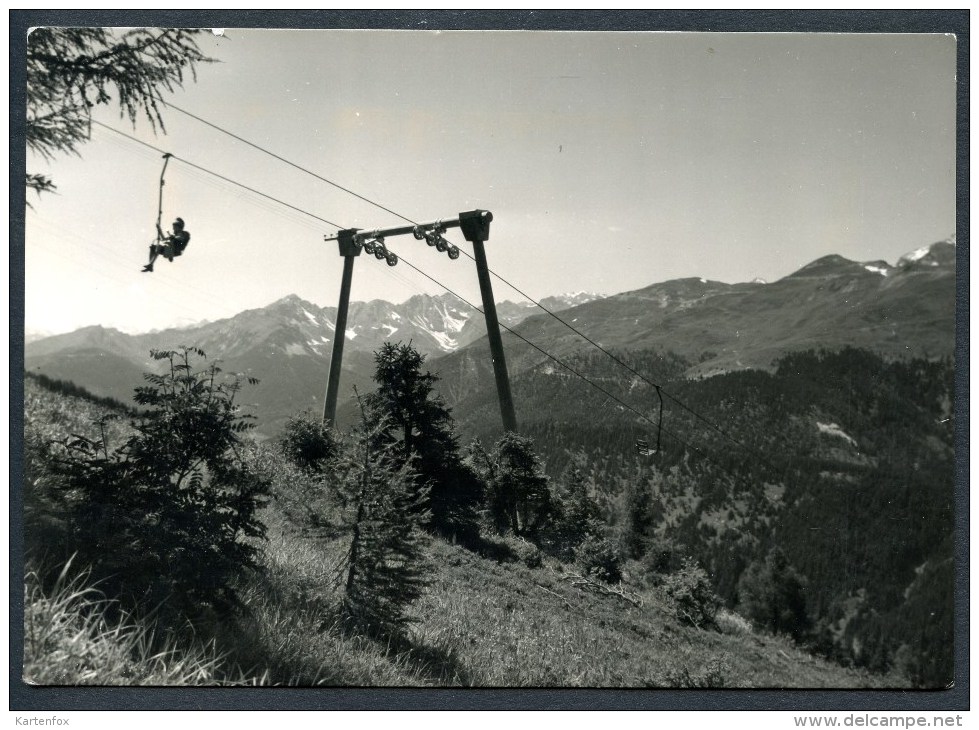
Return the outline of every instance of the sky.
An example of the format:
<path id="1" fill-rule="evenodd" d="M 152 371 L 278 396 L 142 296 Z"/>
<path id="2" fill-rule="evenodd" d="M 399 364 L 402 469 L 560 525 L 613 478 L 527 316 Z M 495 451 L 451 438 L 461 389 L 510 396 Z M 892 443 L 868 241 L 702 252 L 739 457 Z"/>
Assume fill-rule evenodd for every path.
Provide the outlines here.
<path id="1" fill-rule="evenodd" d="M 156 149 L 96 125 L 80 153 L 47 163 L 28 154 L 27 171 L 52 175 L 58 193 L 30 199 L 25 232 L 25 328 L 28 333 L 60 333 L 95 324 L 135 333 L 227 317 L 294 294 L 321 306 L 337 306 L 342 266 L 336 243 L 323 241 L 342 227 L 373 229 L 449 217 L 478 207 L 494 213 L 486 253 L 491 269 L 533 298 L 580 291 L 614 294 L 685 276 L 728 282 L 776 280 L 827 254 L 891 263 L 912 250 L 955 234 L 955 39 L 944 35 L 256 30 L 225 28 L 201 38 L 200 46 L 218 62 L 198 67 L 197 76 L 165 100 L 316 175 L 305 173 L 174 109 L 164 109 L 165 135 L 140 119 L 135 128 L 111 105 L 96 109 L 95 119 Z M 403 263 L 394 268 L 364 255 L 355 264 L 351 299 L 401 301 L 418 293 L 443 294 L 445 289 Z M 469 257 L 452 261 L 410 236 L 388 238 L 387 248 L 471 302 L 480 303 L 475 268 Z M 163 190 L 163 228 L 180 215 L 193 237 L 184 257 L 141 273 L 155 229 L 163 151 L 172 153 Z M 501 279 L 492 281 L 497 301 L 524 299 Z M 472 249 L 456 228 L 446 237 L 470 254 Z M 377 204 L 371 204 L 318 178 L 326 179 Z"/>

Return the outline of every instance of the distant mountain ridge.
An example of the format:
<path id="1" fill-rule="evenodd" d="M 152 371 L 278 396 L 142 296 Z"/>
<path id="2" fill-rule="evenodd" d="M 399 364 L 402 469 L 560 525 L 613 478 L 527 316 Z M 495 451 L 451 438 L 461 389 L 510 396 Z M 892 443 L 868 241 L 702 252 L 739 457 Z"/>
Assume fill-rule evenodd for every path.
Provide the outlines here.
<path id="1" fill-rule="evenodd" d="M 836 255 L 824 256 L 777 281 L 729 284 L 698 278 L 677 279 L 606 297 L 584 293 L 544 298 L 542 305 L 604 348 L 673 352 L 694 364 L 686 375 L 698 377 L 747 368 L 767 368 L 781 354 L 801 349 L 855 346 L 873 350 L 891 358 L 951 356 L 955 340 L 955 241 L 951 239 L 917 249 L 892 266 L 883 261 L 855 262 Z M 153 368 L 149 350 L 195 344 L 228 370 L 253 374 L 263 382 L 244 396 L 257 402 L 260 427 L 271 434 L 287 416 L 306 408 L 320 410 L 335 333 L 336 310 L 290 296 L 220 321 L 136 335 L 96 326 L 27 343 L 24 367 L 58 379 L 72 380 L 102 395 L 128 401 L 143 372 Z M 418 295 L 398 304 L 378 300 L 350 303 L 340 395 L 350 396 L 353 386 L 369 389 L 373 353 L 385 340 L 409 342 L 429 358 L 428 366 L 439 373 L 451 403 L 493 383 L 483 317 L 452 294 Z M 559 357 L 592 348 L 583 339 L 532 303 L 503 302 L 496 305 L 500 321 L 545 351 Z M 511 376 L 541 364 L 542 353 L 504 331 L 506 354 Z"/>
<path id="2" fill-rule="evenodd" d="M 263 381 L 256 391 L 260 402 L 270 401 L 277 421 L 304 407 L 322 408 L 320 380 L 324 385 L 335 338 L 336 307 L 320 307 L 293 294 L 260 308 L 246 310 L 227 319 L 133 335 L 97 325 L 25 343 L 25 367 L 29 370 L 85 385 L 97 394 L 130 402 L 134 387 L 142 382 L 142 373 L 156 368 L 150 350 L 173 348 L 183 344 L 197 346 L 228 370 L 253 374 Z M 486 336 L 483 316 L 450 293 L 438 296 L 419 294 L 397 305 L 383 300 L 349 303 L 344 353 L 345 383 L 368 387 L 372 353 L 386 340 L 411 341 L 414 347 L 431 358 L 458 349 Z M 512 327 L 539 310 L 534 303 L 502 301 L 496 305 L 500 323 Z M 545 298 L 540 302 L 551 311 L 559 311 L 571 305 L 594 300 L 601 295 L 581 292 Z"/>
<path id="3" fill-rule="evenodd" d="M 860 263 L 835 255 L 822 257 L 778 281 L 728 284 L 693 277 L 664 282 L 567 310 L 561 317 L 605 347 L 672 351 L 697 364 L 688 375 L 703 375 L 747 368 L 769 368 L 774 358 L 784 352 L 815 347 L 834 349 L 848 345 L 875 350 L 889 357 L 950 355 L 954 349 L 955 277 L 955 242 L 949 239 L 918 250 L 890 266 L 883 262 Z M 555 320 L 536 318 L 521 325 L 520 332 L 553 353 L 561 348 L 568 330 Z M 567 349 L 576 349 L 576 345 L 568 342 Z"/>
<path id="4" fill-rule="evenodd" d="M 289 355 L 330 356 L 337 311 L 336 307 L 321 307 L 292 294 L 263 307 L 247 310 L 226 319 L 132 335 L 97 325 L 85 327 L 67 334 L 30 337 L 30 355 L 41 355 L 84 347 L 98 347 L 149 362 L 148 356 L 136 354 L 149 348 L 171 346 L 174 341 L 192 341 L 214 357 L 234 357 L 259 342 L 265 342 Z M 399 305 L 381 300 L 349 303 L 345 350 L 373 351 L 387 339 L 411 340 L 416 348 L 428 356 L 454 351 L 486 334 L 480 314 L 452 294 L 436 296 L 421 294 L 412 297 Z M 504 301 L 496 304 L 500 322 L 511 327 L 539 310 L 533 303 Z M 575 305 L 601 298 L 599 294 L 579 293 L 542 298 L 541 304 L 552 311 L 559 311 Z M 289 337 L 282 337 L 282 330 L 291 330 Z"/>

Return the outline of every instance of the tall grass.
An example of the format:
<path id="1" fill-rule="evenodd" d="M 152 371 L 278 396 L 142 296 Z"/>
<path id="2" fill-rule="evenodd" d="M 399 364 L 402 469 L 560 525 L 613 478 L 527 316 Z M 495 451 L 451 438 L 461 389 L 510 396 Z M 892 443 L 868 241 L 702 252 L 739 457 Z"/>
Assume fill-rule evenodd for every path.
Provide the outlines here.
<path id="1" fill-rule="evenodd" d="M 665 598 L 653 590 L 645 591 L 643 607 L 573 589 L 555 564 L 532 570 L 518 562 L 500 564 L 436 540 L 431 547 L 437 570 L 428 593 L 412 608 L 416 621 L 406 642 L 396 645 L 371 640 L 348 632 L 337 617 L 341 586 L 332 578 L 347 541 L 313 538 L 287 530 L 274 530 L 264 552 L 260 569 L 242 577 L 237 590 L 248 610 L 232 618 L 196 629 L 197 641 L 162 640 L 150 625 L 128 617 L 81 578 L 64 571 L 53 589 L 44 591 L 34 574 L 28 574 L 25 607 L 25 681 L 38 684 L 374 686 L 569 687 L 895 687 L 894 680 L 849 670 L 815 659 L 784 638 L 738 630 L 703 631 L 676 621 Z"/>
<path id="2" fill-rule="evenodd" d="M 148 621 L 135 619 L 105 597 L 94 587 L 86 585 L 86 573 L 72 573 L 70 560 L 51 588 L 45 591 L 36 572 L 28 572 L 25 582 L 24 682 L 37 685 L 196 685 L 218 683 L 223 664 L 222 658 L 211 647 L 159 637 Z"/>
<path id="3" fill-rule="evenodd" d="M 260 569 L 243 578 L 237 590 L 247 609 L 233 620 L 209 628 L 216 643 L 227 654 L 227 658 L 250 674 L 263 676 L 265 684 L 292 686 L 418 686 L 427 683 L 422 673 L 392 647 L 357 635 L 344 627 L 340 618 L 341 581 L 337 579 L 347 545 L 345 541 L 303 536 L 289 530 L 272 529 L 262 557 Z"/>

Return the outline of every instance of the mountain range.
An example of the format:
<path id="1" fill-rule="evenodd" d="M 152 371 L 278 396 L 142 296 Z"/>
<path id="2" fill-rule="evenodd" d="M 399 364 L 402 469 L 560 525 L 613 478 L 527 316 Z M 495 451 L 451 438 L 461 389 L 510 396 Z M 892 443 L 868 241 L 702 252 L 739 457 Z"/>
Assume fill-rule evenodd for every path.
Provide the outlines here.
<path id="1" fill-rule="evenodd" d="M 98 395 L 130 403 L 134 388 L 143 382 L 143 373 L 156 369 L 150 350 L 192 345 L 202 349 L 211 360 L 220 360 L 222 370 L 252 374 L 262 381 L 252 392 L 264 431 L 303 409 L 320 410 L 335 334 L 336 308 L 318 306 L 291 294 L 264 307 L 244 311 L 228 319 L 134 335 L 96 325 L 63 334 L 38 338 L 28 337 L 25 346 L 25 367 L 28 371 L 78 383 Z M 435 357 L 466 347 L 486 335 L 482 315 L 453 295 L 433 296 L 422 294 L 395 305 L 383 300 L 349 303 L 344 354 L 344 379 L 349 393 L 353 385 L 369 389 L 373 353 L 386 339 L 409 342 L 427 357 Z M 504 301 L 497 304 L 498 319 L 502 324 L 512 328 L 538 309 L 533 303 Z M 580 292 L 544 298 L 540 303 L 554 312 L 601 297 L 597 294 Z"/>
<path id="2" fill-rule="evenodd" d="M 834 255 L 822 257 L 778 281 L 728 284 L 696 278 L 673 280 L 606 297 L 583 293 L 541 299 L 545 311 L 530 302 L 497 304 L 500 321 L 536 347 L 505 331 L 504 344 L 511 378 L 550 360 L 545 353 L 561 359 L 593 348 L 564 322 L 606 350 L 651 350 L 674 353 L 690 363 L 686 377 L 704 377 L 744 369 L 767 369 L 783 353 L 814 348 L 833 350 L 848 346 L 870 349 L 890 359 L 951 356 L 955 346 L 955 240 L 951 239 L 920 248 L 892 265 L 882 261 L 856 262 Z M 26 343 L 24 369 L 80 384 L 97 394 L 128 401 L 145 372 L 154 368 L 150 349 L 195 345 L 228 371 L 249 373 L 262 381 L 243 395 L 257 414 L 260 433 L 275 435 L 288 417 L 306 409 L 315 413 L 321 410 L 335 331 L 336 310 L 291 296 L 216 322 L 135 335 L 95 326 Z M 340 396 L 370 389 L 373 353 L 385 340 L 408 342 L 428 357 L 427 366 L 443 378 L 443 393 L 452 405 L 480 390 L 493 388 L 493 376 L 482 316 L 450 293 L 441 296 L 417 295 L 398 305 L 382 300 L 350 303 Z"/>

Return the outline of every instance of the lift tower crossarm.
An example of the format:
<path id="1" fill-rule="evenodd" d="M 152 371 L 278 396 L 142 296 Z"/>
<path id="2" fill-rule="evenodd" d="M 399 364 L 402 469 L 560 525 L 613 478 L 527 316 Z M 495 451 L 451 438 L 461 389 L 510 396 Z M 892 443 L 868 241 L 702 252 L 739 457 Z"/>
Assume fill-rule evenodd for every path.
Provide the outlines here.
<path id="1" fill-rule="evenodd" d="M 461 226 L 460 218 L 444 219 L 415 225 L 394 227 L 382 229 L 364 230 L 358 231 L 354 237 L 358 242 L 372 238 L 383 238 L 414 233 L 415 229 L 428 230 L 437 229 L 443 231 L 447 229 Z M 335 236 L 323 237 L 325 241 L 339 240 L 342 231 Z M 492 218 L 491 214 L 487 213 Z"/>

